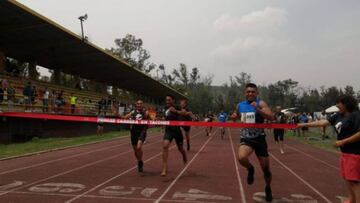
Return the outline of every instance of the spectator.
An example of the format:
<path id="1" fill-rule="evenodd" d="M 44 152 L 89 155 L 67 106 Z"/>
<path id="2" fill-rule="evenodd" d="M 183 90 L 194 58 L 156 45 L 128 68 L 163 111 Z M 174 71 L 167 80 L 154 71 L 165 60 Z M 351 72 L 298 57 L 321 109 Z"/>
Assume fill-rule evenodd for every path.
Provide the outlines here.
<path id="1" fill-rule="evenodd" d="M 291 120 L 292 124 L 298 124 L 300 122 L 299 119 L 300 114 L 299 113 L 295 113 L 295 115 L 294 113 Z M 297 134 L 297 136 L 301 137 L 300 136 L 300 130 L 301 129 L 297 128 L 293 130 L 294 136 Z"/>
<path id="2" fill-rule="evenodd" d="M 1 80 L 1 85 L 3 90 L 6 90 L 8 86 L 9 83 L 8 82 L 6 79 L 2 79 L 4 80 Z"/>
<path id="3" fill-rule="evenodd" d="M 1 105 L 3 101 L 4 99 L 4 91 L 1 85 L 0 87 L 0 105 Z M 0 107 L 0 113 L 1 111 L 1 106 Z"/>
<path id="4" fill-rule="evenodd" d="M 308 118 L 308 122 L 310 122 L 314 121 L 313 117 L 310 112 L 309 114 L 308 112 L 307 116 Z"/>
<path id="5" fill-rule="evenodd" d="M 57 95 L 55 90 L 53 90 L 51 94 L 49 96 L 51 104 L 51 109 L 52 113 L 55 113 L 55 107 L 56 95 Z"/>
<path id="6" fill-rule="evenodd" d="M 321 126 L 320 128 L 320 132 L 323 140 L 328 139 L 326 138 L 330 138 L 326 135 L 326 130 L 327 126 Z M 327 120 L 326 112 L 323 110 L 320 115 L 319 120 Z"/>
<path id="7" fill-rule="evenodd" d="M 74 114 L 75 112 L 75 110 L 77 102 L 77 97 L 72 94 L 74 93 L 71 93 L 70 100 L 71 110 L 71 114 Z"/>
<path id="8" fill-rule="evenodd" d="M 102 99 L 98 101 L 98 115 L 104 111 L 106 112 L 106 100 L 103 96 Z"/>
<path id="9" fill-rule="evenodd" d="M 49 93 L 48 87 L 45 87 L 43 95 L 43 112 L 46 113 L 48 112 L 49 108 L 49 101 L 50 91 Z"/>
<path id="10" fill-rule="evenodd" d="M 55 113 L 63 113 L 63 107 L 65 104 L 65 102 L 62 96 L 62 92 L 58 93 L 58 94 L 55 100 Z"/>
<path id="11" fill-rule="evenodd" d="M 35 104 L 37 102 L 38 94 L 36 87 L 37 86 L 32 86 L 32 95 L 31 100 L 32 104 Z"/>
<path id="12" fill-rule="evenodd" d="M 31 86 L 31 82 L 28 82 L 23 91 L 24 100 L 25 106 L 25 111 L 26 113 L 29 109 L 30 106 L 31 108 L 32 102 L 33 92 L 33 88 Z"/>
<path id="13" fill-rule="evenodd" d="M 308 117 L 306 113 L 304 111 L 303 114 L 299 116 L 299 119 L 300 123 L 308 123 L 309 119 L 308 121 Z M 305 137 L 306 135 L 307 130 L 308 132 L 308 127 L 305 127 L 305 126 L 301 128 L 302 132 L 302 136 Z"/>
<path id="14" fill-rule="evenodd" d="M 15 90 L 10 83 L 8 84 L 7 93 L 8 109 L 8 111 L 13 111 L 13 105 L 16 99 L 15 96 L 15 92 L 16 94 Z"/>
<path id="15" fill-rule="evenodd" d="M 79 83 L 76 83 L 75 88 L 79 90 L 82 90 L 81 83 L 77 82 Z"/>

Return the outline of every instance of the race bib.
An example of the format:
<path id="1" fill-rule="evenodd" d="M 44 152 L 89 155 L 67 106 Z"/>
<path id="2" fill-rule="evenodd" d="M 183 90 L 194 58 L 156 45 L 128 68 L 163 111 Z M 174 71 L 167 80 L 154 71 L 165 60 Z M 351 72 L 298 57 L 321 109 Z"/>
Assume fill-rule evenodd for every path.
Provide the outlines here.
<path id="1" fill-rule="evenodd" d="M 241 121 L 244 123 L 254 124 L 255 122 L 255 112 L 247 112 L 245 113 L 241 113 Z"/>

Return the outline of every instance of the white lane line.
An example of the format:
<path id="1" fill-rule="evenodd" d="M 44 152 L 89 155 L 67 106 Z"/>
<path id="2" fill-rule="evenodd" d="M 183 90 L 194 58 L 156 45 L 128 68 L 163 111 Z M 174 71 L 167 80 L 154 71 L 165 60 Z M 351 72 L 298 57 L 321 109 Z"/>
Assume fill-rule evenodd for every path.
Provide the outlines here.
<path id="1" fill-rule="evenodd" d="M 302 151 L 303 150 L 298 149 L 287 144 L 286 143 L 286 147 L 298 152 L 304 154 L 304 155 L 309 157 L 312 158 L 312 159 L 322 163 L 327 166 L 332 168 L 336 170 L 339 170 L 339 168 L 326 162 L 311 155 Z"/>
<path id="2" fill-rule="evenodd" d="M 205 147 L 208 143 L 214 136 L 214 135 L 212 137 L 211 135 L 199 150 L 188 163 L 178 175 L 171 183 L 161 195 L 154 203 L 159 203 L 165 196 L 169 191 L 175 184 L 178 180 L 188 168 L 191 164 L 197 157 L 199 154 Z M 213 133 L 215 134 L 217 132 Z"/>
<path id="3" fill-rule="evenodd" d="M 70 203 L 78 199 L 83 197 L 89 193 L 95 190 L 112 181 L 119 177 L 123 176 L 124 175 L 137 168 L 137 166 L 135 166 L 131 168 L 109 179 L 99 184 L 87 191 L 83 193 L 78 195 L 75 197 L 71 199 L 66 201 L 65 203 Z M 162 152 L 159 153 L 151 157 L 144 161 L 145 163 L 150 161 L 162 155 Z M 193 136 L 194 137 L 200 134 L 202 132 L 200 131 Z M 174 150 L 175 146 L 173 146 L 169 148 Z M 161 141 L 158 142 L 162 142 L 162 139 Z"/>
<path id="4" fill-rule="evenodd" d="M 317 194 L 328 203 L 332 203 L 326 196 L 319 191 L 313 186 L 308 182 L 302 178 L 296 173 L 294 171 L 288 167 L 282 162 L 278 159 L 271 153 L 269 153 L 271 157 L 287 170 L 302 182 Z"/>
<path id="5" fill-rule="evenodd" d="M 56 159 L 48 161 L 42 162 L 24 167 L 14 169 L 2 172 L 0 172 L 0 175 L 8 174 L 11 173 L 36 167 L 41 166 L 52 163 L 69 159 L 74 158 L 85 155 L 95 153 L 101 151 L 109 150 L 110 149 L 117 148 L 117 147 L 129 144 L 128 140 L 124 143 L 118 144 L 113 146 L 107 147 L 102 148 L 85 152 L 78 154 L 66 157 Z M 156 135 L 156 137 L 158 136 L 162 136 L 160 135 Z M 128 136 L 127 136 L 124 138 L 128 138 Z"/>
<path id="6" fill-rule="evenodd" d="M 130 197 L 110 196 L 90 195 L 85 195 L 84 198 L 101 199 L 109 199 L 126 200 L 145 201 L 154 201 L 157 199 L 151 198 L 142 198 Z M 12 192 L 12 194 L 22 194 L 29 195 L 48 196 L 66 197 L 74 197 L 77 195 L 73 194 L 69 194 L 51 193 L 42 193 L 30 192 L 22 191 L 18 191 L 16 192 Z M 164 199 L 164 201 L 169 202 L 173 202 L 192 203 L 204 203 L 203 201 L 189 200 L 170 200 Z M 210 202 L 205 202 L 208 203 L 212 203 Z"/>
<path id="7" fill-rule="evenodd" d="M 7 193 L 19 190 L 41 182 L 46 181 L 50 179 L 64 175 L 81 169 L 98 164 L 103 162 L 109 160 L 116 158 L 120 156 L 134 151 L 131 149 L 129 150 L 116 155 L 108 157 L 109 158 L 99 160 L 94 162 L 89 163 L 73 169 L 60 173 L 57 174 L 46 178 L 40 179 L 36 181 L 11 190 L 4 192 L 0 193 L 0 196 L 7 194 Z M 161 142 L 162 141 L 158 141 L 147 145 L 145 146 L 150 146 Z"/>
<path id="8" fill-rule="evenodd" d="M 242 201 L 244 203 L 246 203 L 246 201 L 244 189 L 241 181 L 241 177 L 239 171 L 238 162 L 237 157 L 235 152 L 233 143 L 232 139 L 232 135 L 230 129 L 228 129 L 229 137 L 232 150 L 233 154 L 234 162 L 236 170 L 237 177 L 239 185 L 240 192 Z"/>

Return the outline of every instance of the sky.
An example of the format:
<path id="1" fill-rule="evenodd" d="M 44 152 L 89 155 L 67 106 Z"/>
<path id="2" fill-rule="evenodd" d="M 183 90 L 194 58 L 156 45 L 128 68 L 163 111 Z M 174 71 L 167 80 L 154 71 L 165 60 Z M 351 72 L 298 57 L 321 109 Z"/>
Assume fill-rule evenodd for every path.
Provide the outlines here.
<path id="1" fill-rule="evenodd" d="M 150 51 L 151 56 L 150 61 L 157 64 L 165 64 L 167 69 L 177 68 L 179 63 L 185 63 L 189 68 L 198 67 L 202 75 L 214 74 L 213 84 L 220 85 L 229 82 L 229 77 L 237 75 L 241 72 L 249 73 L 257 84 L 268 84 L 289 78 L 299 82 L 304 87 L 318 88 L 323 85 L 327 87 L 333 86 L 342 87 L 346 85 L 352 85 L 356 90 L 360 90 L 360 1 L 356 0 L 339 1 L 335 0 L 182 0 L 107 0 L 98 1 L 78 0 L 18 0 L 23 4 L 67 28 L 77 34 L 81 32 L 78 17 L 86 13 L 89 17 L 84 24 L 85 33 L 93 43 L 103 48 L 114 47 L 114 39 L 124 37 L 127 33 L 132 34 L 144 41 L 144 48 Z"/>

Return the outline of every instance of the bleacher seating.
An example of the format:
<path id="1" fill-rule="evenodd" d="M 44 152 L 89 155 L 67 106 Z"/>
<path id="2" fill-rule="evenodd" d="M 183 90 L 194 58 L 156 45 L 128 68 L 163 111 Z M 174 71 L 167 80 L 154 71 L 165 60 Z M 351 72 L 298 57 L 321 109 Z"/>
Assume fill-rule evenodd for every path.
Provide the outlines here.
<path id="1" fill-rule="evenodd" d="M 15 90 L 16 94 L 15 96 L 19 102 L 14 103 L 14 110 L 19 111 L 24 110 L 24 105 L 21 101 L 23 98 L 23 90 L 25 85 L 29 82 L 36 87 L 38 93 L 38 97 L 36 98 L 36 102 L 33 106 L 33 111 L 40 112 L 42 111 L 42 94 L 45 88 L 48 87 L 48 90 L 52 93 L 53 91 L 57 92 L 63 91 L 63 96 L 65 100 L 66 104 L 64 108 L 65 109 L 65 113 L 69 113 L 70 111 L 69 99 L 72 94 L 78 98 L 77 107 L 75 113 L 80 114 L 95 114 L 97 111 L 97 102 L 103 98 L 108 98 L 109 95 L 91 91 L 86 90 L 82 90 L 71 88 L 42 81 L 32 80 L 22 77 L 13 77 L 5 74 L 1 74 L 0 77 L 2 79 L 6 79 L 12 86 Z M 129 98 L 120 98 L 125 103 L 131 102 Z M 8 104 L 5 100 L 1 105 L 5 107 Z M 109 109 L 110 113 L 114 113 L 114 108 L 113 110 Z"/>

